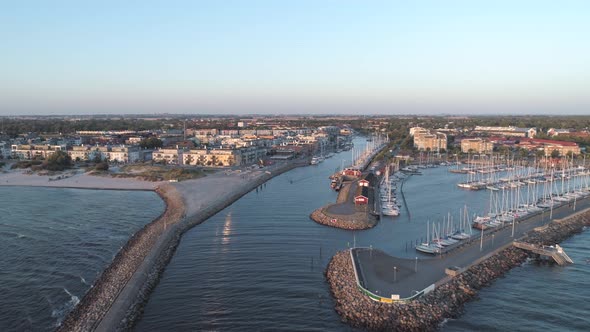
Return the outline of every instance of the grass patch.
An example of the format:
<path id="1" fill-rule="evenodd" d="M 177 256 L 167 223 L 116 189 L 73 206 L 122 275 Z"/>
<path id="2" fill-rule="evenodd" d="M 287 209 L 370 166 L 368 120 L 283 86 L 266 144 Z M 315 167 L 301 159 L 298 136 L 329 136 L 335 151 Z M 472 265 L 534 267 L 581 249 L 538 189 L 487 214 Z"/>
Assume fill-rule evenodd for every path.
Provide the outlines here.
<path id="1" fill-rule="evenodd" d="M 175 180 L 180 181 L 199 178 L 206 176 L 207 173 L 211 173 L 211 171 L 205 171 L 200 169 L 178 168 L 169 168 L 165 166 L 137 165 L 128 165 L 121 167 L 120 172 L 111 174 L 113 177 L 120 178 L 134 178 L 146 181 L 164 181 Z"/>

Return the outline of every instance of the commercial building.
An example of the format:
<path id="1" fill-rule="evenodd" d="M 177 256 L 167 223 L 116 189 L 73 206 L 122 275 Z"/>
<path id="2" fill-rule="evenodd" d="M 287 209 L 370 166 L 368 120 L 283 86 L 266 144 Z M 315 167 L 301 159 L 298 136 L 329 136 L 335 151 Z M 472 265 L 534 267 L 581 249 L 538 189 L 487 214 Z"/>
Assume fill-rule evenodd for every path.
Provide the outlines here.
<path id="1" fill-rule="evenodd" d="M 473 131 L 475 133 L 484 133 L 490 135 L 502 135 L 512 137 L 526 137 L 533 138 L 537 133 L 536 128 L 522 128 L 510 126 L 506 127 L 492 126 L 476 126 Z"/>

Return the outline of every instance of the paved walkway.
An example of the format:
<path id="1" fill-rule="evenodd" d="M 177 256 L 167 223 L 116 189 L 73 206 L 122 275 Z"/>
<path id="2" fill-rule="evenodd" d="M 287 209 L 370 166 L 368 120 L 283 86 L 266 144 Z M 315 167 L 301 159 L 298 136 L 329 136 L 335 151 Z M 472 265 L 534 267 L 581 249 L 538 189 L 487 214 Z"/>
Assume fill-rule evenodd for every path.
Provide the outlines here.
<path id="1" fill-rule="evenodd" d="M 350 188 L 348 191 L 348 195 L 346 201 L 342 203 L 338 204 L 334 204 L 327 207 L 326 211 L 331 214 L 344 215 L 350 215 L 354 214 L 358 212 L 354 202 L 354 197 L 355 197 L 358 185 L 358 181 L 354 181 L 349 184 Z"/>
<path id="2" fill-rule="evenodd" d="M 464 245 L 442 256 L 428 257 L 417 253 L 418 260 L 414 259 L 405 259 L 390 256 L 382 251 L 373 249 L 359 250 L 355 251 L 355 260 L 359 267 L 366 288 L 374 293 L 388 298 L 393 294 L 397 294 L 404 298 L 414 295 L 416 291 L 420 291 L 446 277 L 445 268 L 453 266 L 466 267 L 482 257 L 491 253 L 500 248 L 511 244 L 513 240 L 518 238 L 537 227 L 547 224 L 549 220 L 549 210 L 520 222 L 515 225 L 515 236 L 511 237 L 512 228 L 508 227 L 484 236 L 483 248 L 480 252 L 480 237 L 474 236 L 469 244 Z M 567 204 L 553 210 L 553 219 L 560 219 L 590 207 L 590 197 L 577 201 L 575 210 Z"/>

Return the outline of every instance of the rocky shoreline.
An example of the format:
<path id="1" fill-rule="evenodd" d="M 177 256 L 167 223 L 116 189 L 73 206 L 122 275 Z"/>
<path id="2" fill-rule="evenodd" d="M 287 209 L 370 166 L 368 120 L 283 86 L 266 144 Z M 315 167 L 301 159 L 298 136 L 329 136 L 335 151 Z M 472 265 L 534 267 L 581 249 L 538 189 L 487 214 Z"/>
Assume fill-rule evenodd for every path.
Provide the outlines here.
<path id="1" fill-rule="evenodd" d="M 94 329 L 111 306 L 123 288 L 131 278 L 159 237 L 164 230 L 182 219 L 184 212 L 184 207 L 177 191 L 169 184 L 156 189 L 156 193 L 162 198 L 166 206 L 165 211 L 156 219 L 131 236 L 129 240 L 117 254 L 110 265 L 106 268 L 81 301 L 68 315 L 59 327 L 57 331 L 86 331 Z"/>
<path id="2" fill-rule="evenodd" d="M 331 215 L 326 210 L 330 205 L 315 210 L 310 214 L 310 218 L 317 223 L 327 226 L 349 230 L 363 230 L 371 228 L 377 225 L 377 218 L 373 216 L 363 212 L 356 213 L 351 215 Z"/>
<path id="3" fill-rule="evenodd" d="M 129 330 L 141 315 L 144 306 L 153 290 L 156 286 L 162 273 L 175 252 L 183 233 L 206 220 L 241 197 L 270 179 L 287 171 L 308 164 L 300 162 L 294 162 L 267 173 L 255 180 L 235 190 L 231 194 L 220 198 L 216 203 L 205 208 L 195 215 L 186 217 L 186 207 L 182 196 L 170 183 L 157 188 L 156 191 L 165 202 L 166 208 L 162 215 L 134 234 L 116 256 L 75 308 L 68 315 L 59 327 L 57 331 Z M 130 289 L 127 294 L 121 295 L 126 287 L 135 281 L 138 285 Z M 123 301 L 120 310 L 113 311 L 114 302 Z M 109 314 L 113 314 L 107 323 L 104 318 Z M 122 300 L 117 297 L 126 297 Z M 143 265 L 143 270 L 139 269 Z"/>
<path id="4" fill-rule="evenodd" d="M 390 304 L 375 302 L 361 292 L 357 287 L 349 250 L 338 252 L 331 260 L 326 271 L 326 278 L 330 286 L 331 292 L 335 300 L 335 309 L 341 317 L 342 321 L 354 327 L 375 331 L 430 331 L 437 330 L 444 319 L 460 316 L 464 304 L 475 297 L 478 290 L 492 283 L 496 278 L 500 277 L 513 268 L 520 265 L 529 257 L 528 253 L 520 249 L 511 246 L 500 251 L 488 258 L 469 267 L 466 271 L 437 287 L 434 291 L 412 302 Z M 556 220 L 527 234 L 524 240 L 530 243 L 545 245 L 550 245 L 561 242 L 574 234 L 582 231 L 585 226 L 590 226 L 590 209 L 561 220 Z"/>
<path id="5" fill-rule="evenodd" d="M 119 331 L 124 331 L 131 330 L 135 324 L 141 317 L 145 306 L 151 293 L 156 287 L 163 272 L 174 254 L 183 234 L 195 226 L 200 224 L 228 206 L 246 194 L 274 177 L 297 167 L 304 166 L 308 164 L 291 163 L 272 174 L 268 174 L 257 180 L 245 187 L 235 191 L 230 196 L 223 198 L 216 206 L 210 206 L 197 215 L 190 218 L 179 224 L 177 229 L 173 234 L 166 247 L 158 257 L 156 262 L 152 266 L 145 281 L 137 293 L 132 305 L 128 309 L 125 315 L 116 328 Z"/>

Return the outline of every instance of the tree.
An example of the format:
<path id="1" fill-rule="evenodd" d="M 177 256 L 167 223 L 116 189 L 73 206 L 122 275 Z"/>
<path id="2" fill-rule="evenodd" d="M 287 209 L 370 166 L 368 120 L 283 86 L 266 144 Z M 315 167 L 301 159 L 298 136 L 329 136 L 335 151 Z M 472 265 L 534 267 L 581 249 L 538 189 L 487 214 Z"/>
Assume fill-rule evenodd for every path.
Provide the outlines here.
<path id="1" fill-rule="evenodd" d="M 143 148 L 149 149 L 160 148 L 163 146 L 163 141 L 155 137 L 149 137 L 149 138 L 142 140 L 139 144 L 140 147 Z"/>
<path id="2" fill-rule="evenodd" d="M 545 154 L 544 150 L 540 149 L 538 149 L 535 151 L 535 155 L 537 159 L 540 159 L 545 156 Z"/>
<path id="3" fill-rule="evenodd" d="M 526 149 L 522 148 L 520 148 L 518 152 L 519 157 L 523 159 L 528 157 L 529 153 L 530 152 Z"/>
<path id="4" fill-rule="evenodd" d="M 559 150 L 556 149 L 552 151 L 550 155 L 552 159 L 553 158 L 559 158 L 560 154 Z"/>
<path id="5" fill-rule="evenodd" d="M 45 169 L 53 171 L 60 171 L 70 167 L 72 164 L 72 160 L 70 155 L 63 151 L 55 151 L 52 155 L 48 157 L 46 161 L 42 164 Z"/>
<path id="6" fill-rule="evenodd" d="M 192 165 L 195 160 L 194 159 L 193 155 L 189 154 L 188 154 L 186 158 L 186 164 L 191 165 Z"/>

